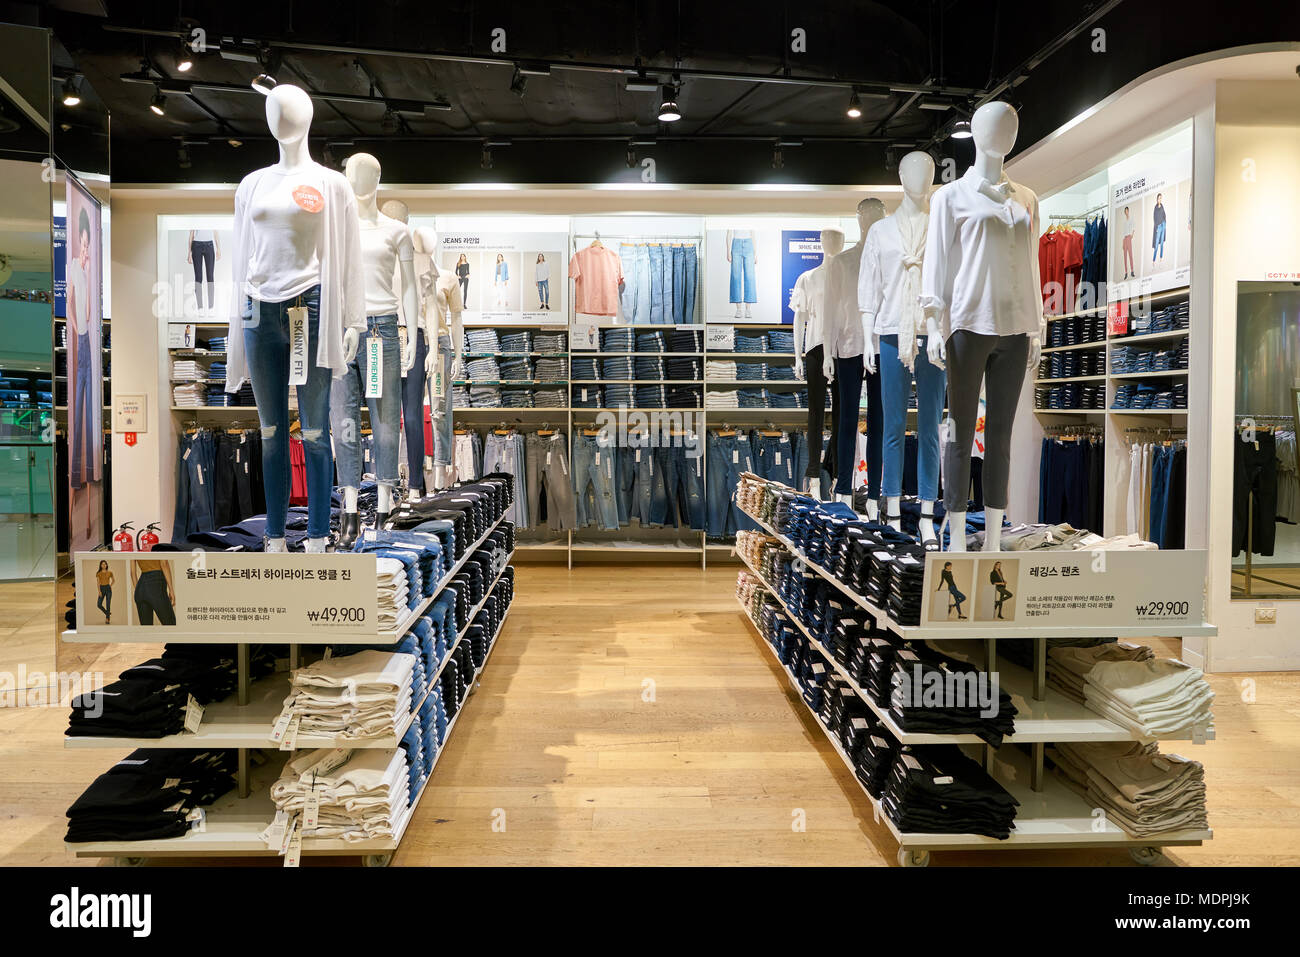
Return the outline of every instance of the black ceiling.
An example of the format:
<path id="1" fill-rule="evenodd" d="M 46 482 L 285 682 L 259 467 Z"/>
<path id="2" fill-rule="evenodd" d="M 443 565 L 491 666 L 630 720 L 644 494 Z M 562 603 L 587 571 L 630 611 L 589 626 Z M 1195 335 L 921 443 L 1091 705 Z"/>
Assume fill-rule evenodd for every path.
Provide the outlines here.
<path id="1" fill-rule="evenodd" d="M 970 147 L 944 136 L 947 125 L 992 92 L 1021 107 L 1023 148 L 1138 74 L 1182 56 L 1241 43 L 1300 38 L 1300 11 L 1261 0 L 1240 0 L 1225 19 L 1221 4 L 1192 0 L 1105 0 L 1091 4 L 982 0 L 637 2 L 374 2 L 56 2 L 45 5 L 0 4 L 0 13 L 53 28 L 59 44 L 55 68 L 83 73 L 111 110 L 114 182 L 233 181 L 276 155 L 265 130 L 264 99 L 249 88 L 250 77 L 264 70 L 317 94 L 313 138 L 316 158 L 335 161 L 360 148 L 378 155 L 388 183 L 498 181 L 580 183 L 639 179 L 628 165 L 630 140 L 635 158 L 654 157 L 660 182 L 721 183 L 776 182 L 851 183 L 889 179 L 889 152 L 920 146 L 941 155 Z M 665 82 L 681 70 L 680 123 L 658 123 L 659 93 L 627 93 L 624 72 L 638 64 Z M 262 64 L 201 54 L 188 74 L 177 72 L 178 32 L 198 25 L 229 55 L 261 55 Z M 155 86 L 121 79 L 132 74 L 163 82 L 190 81 L 191 93 L 171 92 L 162 118 L 147 109 Z M 548 63 L 550 74 L 529 76 L 522 97 L 510 89 L 516 65 L 535 70 Z M 854 87 L 862 93 L 863 118 L 852 120 L 844 113 Z M 482 168 L 486 140 L 503 141 L 491 151 L 492 169 Z M 1094 28 L 1106 30 L 1106 51 L 1095 52 Z M 806 51 L 791 50 L 795 30 L 805 31 Z"/>

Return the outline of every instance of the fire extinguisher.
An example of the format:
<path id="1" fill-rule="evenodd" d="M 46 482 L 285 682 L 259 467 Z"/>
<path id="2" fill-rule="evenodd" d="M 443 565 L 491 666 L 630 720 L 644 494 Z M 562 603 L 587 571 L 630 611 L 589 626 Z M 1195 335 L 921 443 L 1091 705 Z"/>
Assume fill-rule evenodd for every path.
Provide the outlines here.
<path id="1" fill-rule="evenodd" d="M 136 543 L 137 550 L 144 552 L 151 551 L 159 542 L 159 537 L 156 531 L 160 526 L 160 523 L 155 522 L 149 524 L 146 528 L 137 534 Z"/>
<path id="2" fill-rule="evenodd" d="M 134 527 L 132 523 L 124 522 L 120 527 L 118 531 L 113 538 L 113 550 L 121 552 L 129 552 L 134 550 L 135 537 L 130 530 Z"/>

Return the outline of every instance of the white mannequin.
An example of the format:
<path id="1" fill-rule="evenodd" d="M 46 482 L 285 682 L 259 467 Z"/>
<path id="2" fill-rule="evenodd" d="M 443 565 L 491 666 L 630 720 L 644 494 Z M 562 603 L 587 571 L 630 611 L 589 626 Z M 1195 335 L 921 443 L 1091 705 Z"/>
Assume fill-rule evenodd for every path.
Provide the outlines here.
<path id="1" fill-rule="evenodd" d="M 266 114 L 269 131 L 279 144 L 279 160 L 274 168 L 287 173 L 299 171 L 314 164 L 309 151 L 308 135 L 314 111 L 310 96 L 299 87 L 287 84 L 279 84 L 267 95 Z M 343 334 L 343 352 L 348 363 L 355 357 L 359 341 L 359 332 L 348 327 Z M 325 553 L 328 538 L 309 538 L 304 545 L 306 553 Z M 266 553 L 282 553 L 288 551 L 285 538 L 267 538 Z"/>
<path id="2" fill-rule="evenodd" d="M 380 213 L 376 202 L 381 170 L 378 160 L 370 154 L 358 153 L 349 157 L 344 165 L 344 173 L 356 197 L 358 214 L 363 228 L 378 226 Z M 406 321 L 406 342 L 402 352 L 401 370 L 404 375 L 414 362 L 418 324 L 417 299 L 413 261 L 398 261 L 398 272 L 400 279 L 399 296 Z M 393 509 L 394 490 L 392 484 L 380 482 L 377 487 L 377 512 L 388 515 Z M 345 485 L 342 489 L 345 516 L 356 515 L 358 506 L 358 488 Z M 396 430 L 400 423 L 392 423 L 392 428 Z"/>
<path id="3" fill-rule="evenodd" d="M 981 106 L 972 117 L 971 130 L 976 152 L 974 167 L 976 173 L 989 183 L 997 183 L 1002 179 L 1004 158 L 1014 146 L 1018 131 L 1018 114 L 1009 103 L 994 101 Z M 927 350 L 931 362 L 943 367 L 946 359 L 946 344 L 941 331 L 941 315 L 927 305 Z M 985 551 L 999 551 L 1001 532 L 1005 509 L 985 508 Z M 966 512 L 948 511 L 944 520 L 950 531 L 951 540 L 948 551 L 966 552 L 965 534 Z M 1030 336 L 1027 365 L 1030 370 L 1036 369 L 1041 357 L 1043 331 Z"/>
<path id="4" fill-rule="evenodd" d="M 816 341 L 809 343 L 805 341 L 807 320 L 811 317 L 804 309 L 796 310 L 794 317 L 794 340 L 796 345 L 794 369 L 796 379 L 803 380 L 805 376 L 804 355 L 807 349 L 824 343 L 825 333 L 825 315 L 824 311 L 825 289 L 830 259 L 843 251 L 845 236 L 839 229 L 828 228 L 821 231 L 822 262 L 811 271 L 817 278 L 816 288 L 820 291 L 822 301 L 807 304 L 815 311 L 816 325 L 813 335 Z M 820 479 L 815 477 L 809 477 L 809 495 L 821 500 Z"/>
<path id="5" fill-rule="evenodd" d="M 379 209 L 382 214 L 409 226 L 409 208 L 406 203 L 396 199 L 385 201 Z M 417 303 L 423 288 L 419 267 L 419 263 L 415 263 Z M 422 496 L 420 492 L 411 486 L 407 494 L 408 501 L 419 501 Z M 427 376 L 432 364 L 432 350 L 427 350 L 423 373 Z M 395 288 L 401 284 L 400 273 L 395 279 Z M 436 277 L 437 270 L 430 259 L 429 263 Z M 412 230 L 411 235 L 414 248 L 415 242 L 415 234 Z M 403 377 L 408 377 L 410 369 L 405 369 Z"/>
<path id="6" fill-rule="evenodd" d="M 928 196 L 934 180 L 935 161 L 929 154 L 921 151 L 912 151 L 905 155 L 899 163 L 899 176 L 904 195 L 900 205 L 892 215 L 906 221 L 912 232 L 923 230 L 928 220 Z M 869 372 L 877 371 L 880 349 L 879 337 L 874 328 L 867 330 L 865 325 L 873 318 L 863 314 L 864 330 L 869 347 L 866 361 Z M 935 537 L 933 518 L 935 500 L 922 500 L 922 517 L 919 522 L 920 539 L 924 541 Z M 886 500 L 886 516 L 900 516 L 901 496 L 888 496 Z M 901 532 L 901 517 L 890 518 L 888 525 Z"/>
<path id="7" fill-rule="evenodd" d="M 438 351 L 438 340 L 441 335 L 448 335 L 453 345 L 452 381 L 444 382 L 444 388 L 451 391 L 454 381 L 464 378 L 463 364 L 464 338 L 462 319 L 463 308 L 459 294 L 460 288 L 453 269 L 439 273 L 432 258 L 436 252 L 436 233 L 430 227 L 417 227 L 412 234 L 416 254 L 430 257 L 430 274 L 421 278 L 421 306 L 429 335 L 429 348 L 426 364 L 426 375 L 432 375 L 436 361 L 441 361 Z M 434 489 L 446 489 L 454 481 L 454 467 L 449 465 L 432 466 Z M 440 293 L 448 297 L 448 308 L 445 314 L 438 301 Z M 444 274 L 449 278 L 445 293 L 441 293 L 439 277 Z M 449 293 L 452 288 L 456 291 L 454 297 Z"/>
<path id="8" fill-rule="evenodd" d="M 857 218 L 860 230 L 859 242 L 839 255 L 851 259 L 854 265 L 852 272 L 852 290 L 845 290 L 845 294 L 856 304 L 857 283 L 865 241 L 870 229 L 885 216 L 884 204 L 877 200 L 864 200 L 857 209 Z M 834 350 L 827 345 L 823 359 L 823 372 L 828 384 L 835 381 L 835 363 Z M 866 515 L 869 521 L 876 522 L 879 515 L 879 501 L 869 498 L 866 502 Z M 868 372 L 875 372 L 874 362 L 868 366 L 865 360 L 865 352 L 871 350 L 869 332 L 864 322 L 864 368 Z M 835 500 L 853 507 L 853 494 L 835 494 Z M 859 313 L 855 304 L 850 309 L 855 313 Z M 857 321 L 862 321 L 860 314 Z"/>

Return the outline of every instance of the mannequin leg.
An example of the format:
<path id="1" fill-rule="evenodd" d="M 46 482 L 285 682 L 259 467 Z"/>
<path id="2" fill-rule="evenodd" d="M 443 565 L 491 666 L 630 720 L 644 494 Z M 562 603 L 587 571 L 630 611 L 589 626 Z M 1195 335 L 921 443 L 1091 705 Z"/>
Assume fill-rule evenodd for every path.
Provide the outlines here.
<path id="1" fill-rule="evenodd" d="M 289 330 L 287 308 L 291 303 L 265 303 L 253 301 L 251 316 L 246 320 L 242 331 L 261 429 L 262 470 L 267 519 L 268 551 L 286 552 L 284 544 L 285 527 L 290 491 L 288 375 Z"/>
<path id="2" fill-rule="evenodd" d="M 941 526 L 947 526 L 950 539 L 946 550 L 950 552 L 967 552 L 966 531 L 966 512 L 963 510 L 959 512 L 947 510 Z"/>
<path id="3" fill-rule="evenodd" d="M 914 363 L 918 400 L 917 426 L 918 432 L 917 467 L 917 491 L 922 503 L 919 538 L 932 549 L 939 547 L 933 520 L 935 502 L 938 498 L 940 449 L 939 444 L 939 427 L 942 416 L 944 395 L 946 390 L 946 372 L 930 363 L 926 349 L 926 338 L 921 336 L 918 340 L 918 354 Z"/>
<path id="4" fill-rule="evenodd" d="M 453 484 L 453 470 L 451 466 L 435 466 L 433 474 L 435 487 L 439 490 L 445 489 L 449 487 Z"/>
<path id="5" fill-rule="evenodd" d="M 886 523 L 896 531 L 902 531 L 901 503 L 901 496 L 885 496 L 884 500 L 886 507 Z"/>
<path id="6" fill-rule="evenodd" d="M 287 553 L 287 544 L 285 538 L 282 536 L 273 538 L 267 537 L 263 553 Z"/>
<path id="7" fill-rule="evenodd" d="M 414 364 L 403 379 L 402 408 L 403 427 L 407 448 L 408 485 L 412 500 L 418 499 L 424 488 L 424 475 L 423 466 L 425 451 L 423 424 L 424 420 L 425 370 L 428 352 L 428 346 L 425 331 L 418 330 Z"/>
<path id="8" fill-rule="evenodd" d="M 839 407 L 836 425 L 836 477 L 835 491 L 837 495 L 853 495 L 853 472 L 856 461 L 857 424 L 863 378 L 862 356 L 858 355 L 845 358 L 835 358 L 835 389 L 839 399 Z"/>
<path id="9" fill-rule="evenodd" d="M 985 538 L 983 551 L 1000 551 L 1000 539 L 1005 511 L 1002 509 L 985 507 Z"/>
<path id="10" fill-rule="evenodd" d="M 865 445 L 867 473 L 866 489 L 868 503 L 877 503 L 881 495 L 882 473 L 882 449 L 883 421 L 881 391 L 881 377 L 879 371 L 867 374 L 864 367 L 864 379 L 863 383 L 867 396 Z"/>
<path id="11" fill-rule="evenodd" d="M 394 484 L 380 482 L 377 486 L 377 516 L 376 527 L 381 528 L 388 515 L 393 511 L 394 497 Z"/>
<path id="12" fill-rule="evenodd" d="M 379 492 L 376 527 L 381 529 L 393 509 L 393 492 L 398 480 L 398 437 L 402 408 L 402 395 L 400 373 L 400 344 L 397 315 L 368 318 L 372 333 L 381 343 L 380 397 L 367 399 L 371 425 L 375 440 L 375 473 Z M 364 354 L 368 345 L 363 341 L 360 352 Z M 423 448 L 423 435 L 420 434 L 420 448 Z"/>
<path id="13" fill-rule="evenodd" d="M 823 444 L 823 432 L 825 425 L 825 396 L 828 384 L 822 367 L 824 352 L 822 345 L 818 345 L 806 353 L 804 358 L 805 374 L 808 385 L 809 404 L 807 422 L 807 456 L 803 478 L 807 480 L 810 494 L 820 499 L 819 478 L 822 466 Z"/>
<path id="14" fill-rule="evenodd" d="M 901 529 L 900 505 L 903 480 L 903 464 L 908 401 L 910 397 L 911 374 L 898 358 L 897 335 L 887 335 L 880 338 L 879 370 L 878 377 L 880 401 L 877 405 L 884 428 L 876 430 L 881 449 L 881 481 L 879 492 L 887 499 L 886 520 L 897 529 Z"/>
<path id="15" fill-rule="evenodd" d="M 327 542 L 330 533 L 331 501 L 335 475 L 334 462 L 331 446 L 330 409 L 332 378 L 330 369 L 310 362 L 306 384 L 297 387 L 297 394 L 308 490 L 308 538 Z M 318 331 L 318 294 L 302 298 L 308 309 L 308 356 L 317 356 Z"/>

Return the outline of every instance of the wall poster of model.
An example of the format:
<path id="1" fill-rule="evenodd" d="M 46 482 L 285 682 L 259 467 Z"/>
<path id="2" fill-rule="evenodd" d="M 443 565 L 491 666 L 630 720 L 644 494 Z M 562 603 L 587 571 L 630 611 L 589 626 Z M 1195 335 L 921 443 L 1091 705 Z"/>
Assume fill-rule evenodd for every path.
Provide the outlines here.
<path id="1" fill-rule="evenodd" d="M 93 547 L 104 541 L 102 494 L 104 452 L 102 424 L 104 402 L 101 355 L 102 331 L 102 258 L 100 205 L 70 173 L 67 178 L 67 233 L 65 251 L 65 308 L 68 382 L 68 435 L 70 542 L 73 550 Z"/>
<path id="2" fill-rule="evenodd" d="M 191 217 L 169 216 L 164 237 L 166 270 L 158 294 L 159 313 L 171 322 L 191 321 L 220 322 L 228 316 L 231 269 L 230 257 L 234 243 L 230 216 L 204 216 Z"/>
<path id="3" fill-rule="evenodd" d="M 782 232 L 780 228 L 739 220 L 733 223 L 712 222 L 706 231 L 705 246 L 707 260 L 706 279 L 706 319 L 711 322 L 781 323 L 789 302 L 788 292 L 783 295 Z M 783 321 L 792 322 L 792 316 Z"/>
<path id="4" fill-rule="evenodd" d="M 1192 154 L 1187 150 L 1157 158 L 1139 173 L 1112 178 L 1110 185 L 1110 252 L 1108 298 L 1112 302 L 1142 294 L 1152 294 L 1187 285 L 1190 277 Z"/>
<path id="5" fill-rule="evenodd" d="M 566 322 L 566 284 L 564 280 L 568 235 L 561 233 L 503 233 L 454 230 L 438 237 L 437 269 L 454 274 L 461 288 L 465 321 L 488 321 L 506 323 Z"/>

